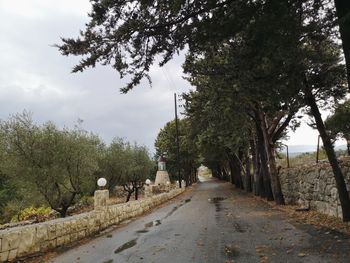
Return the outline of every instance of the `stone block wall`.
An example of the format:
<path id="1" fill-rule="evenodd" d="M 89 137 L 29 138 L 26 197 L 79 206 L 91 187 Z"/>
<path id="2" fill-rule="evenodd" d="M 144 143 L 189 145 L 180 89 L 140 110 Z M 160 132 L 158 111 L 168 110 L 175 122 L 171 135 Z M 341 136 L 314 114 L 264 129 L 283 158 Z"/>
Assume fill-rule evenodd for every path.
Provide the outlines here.
<path id="1" fill-rule="evenodd" d="M 305 205 L 320 212 L 331 216 L 342 217 L 342 212 L 335 181 L 331 167 L 327 161 L 321 161 L 320 163 L 307 165 L 286 169 L 282 169 L 280 173 L 280 178 L 282 190 L 287 204 L 300 204 Z M 344 175 L 348 191 L 350 190 L 350 158 L 343 157 L 339 162 Z"/>
<path id="2" fill-rule="evenodd" d="M 109 206 L 104 210 L 96 210 L 89 212 L 76 215 L 70 217 L 57 219 L 41 223 L 0 230 L 0 262 L 4 262 L 11 261 L 31 255 L 44 252 L 59 247 L 71 244 L 86 237 L 96 234 L 110 226 L 117 224 L 122 221 L 137 216 L 162 203 L 182 193 L 185 189 L 181 188 L 147 198 L 137 201 L 131 201 L 127 203 Z"/>

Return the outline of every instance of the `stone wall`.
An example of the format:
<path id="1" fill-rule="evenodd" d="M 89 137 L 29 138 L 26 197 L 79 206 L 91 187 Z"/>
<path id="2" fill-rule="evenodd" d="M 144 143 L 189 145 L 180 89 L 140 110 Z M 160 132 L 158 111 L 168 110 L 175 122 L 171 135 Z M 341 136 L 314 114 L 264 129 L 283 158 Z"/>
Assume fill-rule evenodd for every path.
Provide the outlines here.
<path id="1" fill-rule="evenodd" d="M 317 164 L 304 165 L 299 167 L 286 169 L 281 170 L 280 177 L 282 190 L 287 204 L 299 204 L 307 206 L 320 212 L 331 216 L 342 217 L 342 213 L 335 181 L 330 164 L 326 161 L 322 161 Z M 341 158 L 339 162 L 343 172 L 347 186 L 348 192 L 350 189 L 350 158 Z"/>
<path id="2" fill-rule="evenodd" d="M 131 201 L 127 203 L 109 206 L 104 210 L 96 210 L 65 218 L 57 219 L 41 223 L 2 230 L 0 232 L 0 262 L 4 262 L 11 261 L 31 255 L 44 252 L 59 247 L 71 244 L 86 237 L 96 234 L 110 226 L 117 224 L 122 221 L 139 215 L 160 204 L 176 196 L 184 191 L 184 188 L 173 190 L 169 192 L 160 194 L 137 201 Z"/>

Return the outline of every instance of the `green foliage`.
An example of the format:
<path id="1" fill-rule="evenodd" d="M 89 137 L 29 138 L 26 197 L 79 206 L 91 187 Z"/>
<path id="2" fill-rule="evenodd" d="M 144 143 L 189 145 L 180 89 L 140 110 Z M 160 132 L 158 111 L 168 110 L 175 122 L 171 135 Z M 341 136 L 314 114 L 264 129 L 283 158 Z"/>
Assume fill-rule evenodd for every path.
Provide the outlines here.
<path id="1" fill-rule="evenodd" d="M 43 206 L 37 207 L 30 206 L 32 207 L 25 208 L 25 209 L 21 211 L 11 219 L 11 222 L 16 222 L 30 220 L 35 220 L 36 222 L 40 222 L 44 221 L 48 219 L 52 210 L 51 208 Z"/>
<path id="2" fill-rule="evenodd" d="M 80 206 L 84 207 L 88 207 L 93 205 L 94 203 L 94 198 L 91 196 L 82 196 L 79 200 L 77 204 Z"/>
<path id="3" fill-rule="evenodd" d="M 4 211 L 4 209 L 9 201 L 11 201 L 16 195 L 16 189 L 13 183 L 8 176 L 1 174 L 0 175 L 0 219 L 3 215 Z M 1 219 L 0 221 L 1 223 Z"/>
<path id="4" fill-rule="evenodd" d="M 97 158 L 101 143 L 99 138 L 77 127 L 71 130 L 67 129 L 59 130 L 54 124 L 49 122 L 41 126 L 34 124 L 29 113 L 24 112 L 23 114 L 18 114 L 1 123 L 1 132 L 6 143 L 5 151 L 10 161 L 5 169 L 9 173 L 12 178 L 18 178 L 27 184 L 22 184 L 29 192 L 31 187 L 35 186 L 35 188 L 52 208 L 64 216 L 69 206 L 75 202 L 77 196 L 85 193 L 90 192 L 95 183 L 94 173 L 97 169 Z"/>
<path id="5" fill-rule="evenodd" d="M 112 191 L 116 185 L 123 185 L 136 181 L 140 183 L 152 176 L 151 172 L 155 164 L 150 158 L 147 148 L 144 146 L 140 146 L 136 144 L 132 145 L 121 138 L 115 138 L 109 146 L 104 148 L 103 154 L 99 160 L 99 170 L 98 172 L 99 176 L 105 177 L 108 183 L 107 188 Z"/>
<path id="6" fill-rule="evenodd" d="M 8 120 L 0 122 L 0 222 L 7 222 L 13 217 L 22 219 L 33 212 L 33 218 L 37 212 L 38 221 L 44 210 L 41 206 L 48 206 L 60 213 L 61 216 L 65 216 L 68 208 L 74 204 L 83 205 L 91 205 L 93 200 L 91 196 L 96 188 L 96 180 L 100 177 L 107 177 L 108 187 L 112 190 L 117 185 L 126 185 L 133 184 L 139 188 L 143 186 L 145 179 L 151 177 L 151 172 L 156 164 L 150 159 L 147 148 L 136 144 L 132 145 L 124 140 L 116 138 L 107 147 L 97 136 L 82 129 L 79 122 L 73 129 L 60 129 L 51 122 L 40 125 L 33 123 L 30 113 L 24 112 L 11 116 Z M 41 209 L 33 209 L 38 206 Z"/>
<path id="7" fill-rule="evenodd" d="M 340 137 L 344 138 L 348 141 L 350 141 L 350 102 L 349 100 L 341 104 L 338 104 L 335 109 L 334 114 L 327 118 L 325 122 L 327 129 L 333 138 Z"/>
<path id="8" fill-rule="evenodd" d="M 143 78 L 149 78 L 148 72 L 156 57 L 162 56 L 161 66 L 168 62 L 176 52 L 183 49 L 187 46 L 191 49 L 197 49 L 206 44 L 232 37 L 235 30 L 244 26 L 251 18 L 251 13 L 259 9 L 261 1 L 246 1 L 242 0 L 232 1 L 222 1 L 218 2 L 202 0 L 192 1 L 164 1 L 160 3 L 156 1 L 132 1 L 132 7 L 128 1 L 108 1 L 98 0 L 92 2 L 92 10 L 90 14 L 90 21 L 77 39 L 63 38 L 63 44 L 57 46 L 63 55 L 76 55 L 85 57 L 73 68 L 73 72 L 83 71 L 89 67 L 94 67 L 96 63 L 109 64 L 120 73 L 121 77 L 131 75 L 131 80 L 126 87 L 122 88 L 122 92 L 126 92 L 138 85 Z"/>
<path id="9" fill-rule="evenodd" d="M 172 180 L 178 180 L 177 175 L 178 168 L 177 161 L 177 151 L 176 134 L 176 130 L 175 121 L 170 121 L 162 128 L 158 134 L 155 142 L 156 154 L 156 158 L 164 154 L 166 159 L 167 165 L 167 169 L 171 176 Z M 191 137 L 190 128 L 189 123 L 187 119 L 180 119 L 178 125 L 179 123 L 179 145 L 180 153 L 179 151 L 180 160 L 179 160 L 182 177 L 187 180 L 193 172 L 193 170 L 197 167 L 198 163 L 198 152 L 197 147 L 194 141 Z"/>

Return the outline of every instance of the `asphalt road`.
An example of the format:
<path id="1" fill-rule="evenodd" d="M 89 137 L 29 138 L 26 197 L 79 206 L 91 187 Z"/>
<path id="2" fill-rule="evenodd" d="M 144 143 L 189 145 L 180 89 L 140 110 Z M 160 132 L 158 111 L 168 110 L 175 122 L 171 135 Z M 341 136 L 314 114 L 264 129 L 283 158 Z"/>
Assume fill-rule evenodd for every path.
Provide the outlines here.
<path id="1" fill-rule="evenodd" d="M 148 263 L 196 263 L 211 262 L 216 263 L 243 262 L 339 262 L 350 263 L 350 241 L 349 236 L 326 229 L 319 229 L 312 226 L 298 224 L 280 212 L 272 209 L 266 204 L 235 188 L 230 184 L 213 179 L 206 182 L 199 183 L 184 194 L 150 213 L 77 247 L 72 248 L 48 261 L 58 263 L 121 263 L 126 262 L 135 263 L 139 262 Z"/>

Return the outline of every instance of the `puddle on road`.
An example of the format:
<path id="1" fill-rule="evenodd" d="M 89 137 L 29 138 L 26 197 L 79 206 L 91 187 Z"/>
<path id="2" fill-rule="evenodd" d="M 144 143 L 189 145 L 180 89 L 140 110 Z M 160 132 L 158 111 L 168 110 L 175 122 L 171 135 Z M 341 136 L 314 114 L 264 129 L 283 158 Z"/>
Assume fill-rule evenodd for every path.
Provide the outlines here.
<path id="1" fill-rule="evenodd" d="M 144 229 L 136 231 L 136 233 L 146 233 L 150 231 L 146 229 Z"/>
<path id="2" fill-rule="evenodd" d="M 114 252 L 116 254 L 121 252 L 134 246 L 137 244 L 137 239 L 133 239 L 133 240 L 127 242 L 121 246 L 117 248 Z"/>
<path id="3" fill-rule="evenodd" d="M 173 206 L 173 208 L 164 218 L 164 219 L 172 215 L 178 208 L 176 205 L 174 208 Z"/>
<path id="4" fill-rule="evenodd" d="M 180 203 L 179 205 L 172 208 L 172 210 L 162 219 L 165 219 L 172 215 L 173 213 L 186 203 L 187 203 L 191 202 L 191 198 L 193 197 L 186 199 L 185 198 L 184 202 Z"/>
<path id="5" fill-rule="evenodd" d="M 225 200 L 227 198 L 221 197 L 216 197 L 212 198 L 209 198 L 208 201 L 214 203 L 216 212 L 218 212 L 222 211 L 222 208 L 221 201 Z"/>
<path id="6" fill-rule="evenodd" d="M 110 259 L 103 262 L 104 263 L 113 263 L 113 259 Z"/>
<path id="7" fill-rule="evenodd" d="M 186 199 L 176 206 L 173 207 L 171 211 L 166 214 L 165 217 L 160 220 L 160 219 L 149 222 L 144 225 L 145 227 L 144 229 L 136 231 L 137 234 L 140 234 L 149 232 L 149 228 L 156 226 L 158 226 L 162 224 L 162 220 L 166 219 L 167 218 L 172 215 L 175 211 L 186 203 L 188 203 L 190 202 L 192 197 L 187 199 Z"/>
<path id="8" fill-rule="evenodd" d="M 208 201 L 211 202 L 216 203 L 220 201 L 222 201 L 226 199 L 225 197 L 215 197 L 213 198 L 209 198 Z"/>

